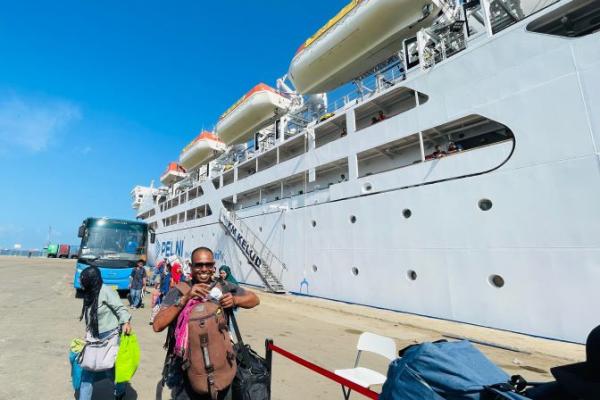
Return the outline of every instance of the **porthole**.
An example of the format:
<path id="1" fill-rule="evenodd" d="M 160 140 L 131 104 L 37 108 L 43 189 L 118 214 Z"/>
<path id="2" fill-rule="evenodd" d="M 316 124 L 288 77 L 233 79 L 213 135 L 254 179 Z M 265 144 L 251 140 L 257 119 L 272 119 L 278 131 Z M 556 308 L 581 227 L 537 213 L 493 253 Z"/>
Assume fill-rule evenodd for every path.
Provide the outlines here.
<path id="1" fill-rule="evenodd" d="M 317 223 L 315 220 L 312 220 L 311 223 L 312 227 L 316 227 Z"/>
<path id="2" fill-rule="evenodd" d="M 359 269 L 356 267 L 352 267 L 352 270 L 351 271 L 354 276 L 357 276 L 359 273 Z"/>
<path id="3" fill-rule="evenodd" d="M 372 190 L 372 185 L 369 183 L 365 183 L 363 186 L 363 190 L 364 192 L 368 192 Z"/>
<path id="4" fill-rule="evenodd" d="M 259 227 L 259 232 L 262 232 L 263 228 L 262 230 L 262 226 Z"/>
<path id="5" fill-rule="evenodd" d="M 318 268 L 316 265 L 312 265 L 312 270 L 313 272 L 317 272 Z"/>
<path id="6" fill-rule="evenodd" d="M 409 209 L 405 209 L 402 211 L 402 215 L 407 219 L 411 217 L 412 215 L 412 211 Z"/>
<path id="7" fill-rule="evenodd" d="M 416 271 L 412 270 L 408 270 L 407 273 L 407 278 L 412 281 L 415 281 L 417 279 L 417 275 Z"/>
<path id="8" fill-rule="evenodd" d="M 483 211 L 487 211 L 491 209 L 493 205 L 492 201 L 488 199 L 481 199 L 478 203 L 479 208 Z"/>
<path id="9" fill-rule="evenodd" d="M 286 228 L 286 224 L 282 224 L 282 229 L 285 230 Z"/>
<path id="10" fill-rule="evenodd" d="M 356 223 L 357 219 L 356 216 L 352 215 L 350 217 L 350 221 L 352 224 Z"/>
<path id="11" fill-rule="evenodd" d="M 495 274 L 494 274 L 489 277 L 489 284 L 496 288 L 501 288 L 505 285 L 505 281 L 503 277 L 499 275 Z"/>

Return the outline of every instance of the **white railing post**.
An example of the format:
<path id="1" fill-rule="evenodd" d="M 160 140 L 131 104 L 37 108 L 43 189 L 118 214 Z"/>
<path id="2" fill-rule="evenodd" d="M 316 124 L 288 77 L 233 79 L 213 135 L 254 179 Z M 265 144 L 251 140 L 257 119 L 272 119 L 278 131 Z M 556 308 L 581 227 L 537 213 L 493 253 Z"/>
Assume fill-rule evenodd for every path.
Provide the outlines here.
<path id="1" fill-rule="evenodd" d="M 493 36 L 493 31 L 491 15 L 490 1 L 488 0 L 481 0 L 482 7 L 482 12 L 484 13 L 484 17 L 485 25 L 488 36 L 489 37 Z"/>

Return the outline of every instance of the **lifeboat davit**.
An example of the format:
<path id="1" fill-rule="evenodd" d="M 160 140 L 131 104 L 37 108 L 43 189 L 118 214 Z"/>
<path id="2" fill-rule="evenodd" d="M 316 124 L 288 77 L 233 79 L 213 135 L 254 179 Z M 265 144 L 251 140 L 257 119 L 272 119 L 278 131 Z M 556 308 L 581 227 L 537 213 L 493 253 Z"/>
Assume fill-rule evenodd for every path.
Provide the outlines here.
<path id="1" fill-rule="evenodd" d="M 289 67 L 289 76 L 297 91 L 302 94 L 321 93 L 334 89 L 348 82 L 399 52 L 402 48 L 403 39 L 414 37 L 421 28 L 430 24 L 438 13 L 439 7 L 436 0 L 353 0 L 332 19 L 299 48 Z"/>
<path id="2" fill-rule="evenodd" d="M 226 145 L 215 135 L 209 132 L 204 131 L 195 139 L 182 150 L 179 160 L 181 165 L 188 170 L 195 167 L 209 162 L 217 157 L 226 150 Z"/>
<path id="3" fill-rule="evenodd" d="M 288 111 L 291 103 L 291 100 L 281 94 L 274 89 L 265 84 L 261 83 L 256 86 L 240 99 L 221 116 L 215 130 L 221 139 L 228 145 L 239 144 L 253 138 L 255 133 L 259 130 L 272 123 L 281 115 Z"/>
<path id="4" fill-rule="evenodd" d="M 182 180 L 187 176 L 186 170 L 176 162 L 170 162 L 165 172 L 161 175 L 160 180 L 163 184 L 167 186 Z"/>

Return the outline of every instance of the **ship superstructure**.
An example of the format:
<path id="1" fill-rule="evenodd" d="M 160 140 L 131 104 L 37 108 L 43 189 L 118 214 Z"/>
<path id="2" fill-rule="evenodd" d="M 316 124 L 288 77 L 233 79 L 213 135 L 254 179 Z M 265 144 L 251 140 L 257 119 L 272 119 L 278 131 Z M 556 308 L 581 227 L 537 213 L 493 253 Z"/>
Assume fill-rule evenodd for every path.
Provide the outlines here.
<path id="1" fill-rule="evenodd" d="M 595 308 L 600 305 L 600 294 L 595 285 L 600 276 L 600 170 L 598 146 L 600 135 L 600 2 L 587 0 L 487 0 L 464 2 L 433 0 L 354 0 L 298 49 L 287 74 L 273 87 L 260 83 L 222 115 L 213 134 L 202 135 L 182 151 L 179 164 L 166 169 L 163 188 L 134 188 L 136 215 L 151 225 L 157 235 L 149 253 L 150 262 L 174 253 L 186 257 L 199 244 L 213 248 L 220 263 L 228 264 L 239 280 L 278 292 L 289 291 L 582 343 L 597 320 Z"/>

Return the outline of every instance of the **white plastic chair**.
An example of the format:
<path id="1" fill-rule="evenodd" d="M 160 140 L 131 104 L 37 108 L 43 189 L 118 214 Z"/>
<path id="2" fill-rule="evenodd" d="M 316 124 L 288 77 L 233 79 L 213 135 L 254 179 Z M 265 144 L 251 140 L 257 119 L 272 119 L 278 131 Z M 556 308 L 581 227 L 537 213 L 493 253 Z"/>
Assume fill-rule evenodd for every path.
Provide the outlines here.
<path id="1" fill-rule="evenodd" d="M 357 353 L 354 368 L 335 370 L 335 374 L 351 381 L 365 388 L 369 388 L 372 386 L 382 384 L 386 381 L 386 376 L 376 371 L 366 368 L 358 366 L 361 354 L 364 351 L 374 353 L 382 356 L 391 361 L 397 357 L 396 345 L 393 339 L 368 332 L 364 332 L 359 337 L 357 345 Z M 342 385 L 342 390 L 344 395 L 344 399 L 348 400 L 352 390 Z"/>

